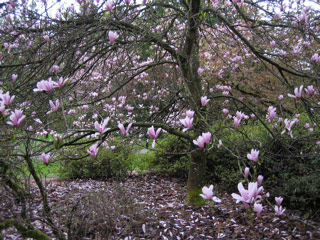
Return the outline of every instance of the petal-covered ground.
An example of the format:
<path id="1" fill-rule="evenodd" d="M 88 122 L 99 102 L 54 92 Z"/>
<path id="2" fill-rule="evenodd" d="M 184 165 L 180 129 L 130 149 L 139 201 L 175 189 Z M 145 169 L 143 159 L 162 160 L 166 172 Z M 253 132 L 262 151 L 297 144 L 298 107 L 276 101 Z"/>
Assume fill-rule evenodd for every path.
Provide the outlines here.
<path id="1" fill-rule="evenodd" d="M 320 226 L 314 223 L 306 222 L 302 219 L 293 215 L 287 210 L 284 216 L 276 217 L 272 208 L 265 206 L 261 217 L 257 219 L 254 212 L 245 210 L 243 204 L 236 204 L 230 195 L 215 191 L 215 195 L 223 201 L 212 206 L 208 205 L 200 207 L 185 206 L 184 201 L 186 192 L 185 180 L 149 174 L 131 177 L 122 182 L 110 181 L 77 180 L 71 181 L 57 181 L 51 179 L 47 185 L 48 196 L 56 223 L 66 235 L 73 236 L 72 239 L 320 239 Z M 32 195 L 28 204 L 30 210 L 29 214 L 35 219 L 34 225 L 54 238 L 52 234 L 42 217 L 42 206 L 39 193 L 33 186 Z M 19 208 L 11 199 L 1 194 L 0 221 L 15 216 Z M 22 239 L 13 227 L 2 232 L 6 239 Z"/>

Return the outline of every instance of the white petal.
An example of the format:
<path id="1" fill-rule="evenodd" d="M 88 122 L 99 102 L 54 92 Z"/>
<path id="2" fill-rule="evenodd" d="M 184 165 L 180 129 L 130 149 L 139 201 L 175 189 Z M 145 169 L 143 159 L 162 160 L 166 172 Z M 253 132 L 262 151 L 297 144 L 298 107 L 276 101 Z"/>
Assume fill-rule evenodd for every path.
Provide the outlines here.
<path id="1" fill-rule="evenodd" d="M 213 198 L 212 196 L 212 199 L 214 202 L 221 203 L 221 199 L 218 198 L 214 196 Z"/>

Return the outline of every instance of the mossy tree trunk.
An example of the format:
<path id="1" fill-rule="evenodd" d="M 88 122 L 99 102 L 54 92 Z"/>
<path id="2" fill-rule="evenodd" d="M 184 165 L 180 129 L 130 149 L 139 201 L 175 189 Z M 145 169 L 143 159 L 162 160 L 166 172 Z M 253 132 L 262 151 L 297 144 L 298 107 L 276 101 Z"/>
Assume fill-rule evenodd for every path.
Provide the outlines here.
<path id="1" fill-rule="evenodd" d="M 185 38 L 185 43 L 183 53 L 179 58 L 180 63 L 186 88 L 189 94 L 189 101 L 190 107 L 196 112 L 195 116 L 196 120 L 193 127 L 196 137 L 200 135 L 203 132 L 209 130 L 205 129 L 200 113 L 201 109 L 201 97 L 203 94 L 201 83 L 201 79 L 197 71 L 200 65 L 199 48 L 199 32 L 200 20 L 201 0 L 189 0 L 188 3 L 189 10 L 188 12 L 189 16 L 188 17 L 187 30 Z M 200 205 L 204 203 L 203 199 L 199 195 L 204 184 L 206 169 L 206 152 L 202 149 L 197 148 L 193 151 L 188 174 L 187 189 L 187 195 L 186 204 L 191 205 Z"/>
<path id="2" fill-rule="evenodd" d="M 187 184 L 187 195 L 186 204 L 189 205 L 194 205 L 196 206 L 204 204 L 204 200 L 200 197 L 200 193 L 202 192 L 202 188 L 205 183 L 204 180 L 205 180 L 206 166 L 206 155 L 203 150 L 198 150 L 194 152 L 193 151 L 192 156 L 189 168 Z"/>

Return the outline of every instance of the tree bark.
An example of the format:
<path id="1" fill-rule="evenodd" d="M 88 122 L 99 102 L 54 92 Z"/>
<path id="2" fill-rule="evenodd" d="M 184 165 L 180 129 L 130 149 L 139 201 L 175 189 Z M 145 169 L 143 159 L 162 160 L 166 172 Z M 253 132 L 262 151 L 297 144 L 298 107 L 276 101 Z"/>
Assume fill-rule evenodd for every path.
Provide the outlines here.
<path id="1" fill-rule="evenodd" d="M 200 193 L 202 192 L 202 188 L 205 183 L 204 180 L 205 180 L 206 166 L 206 156 L 205 152 L 201 149 L 198 150 L 192 153 L 192 157 L 190 163 L 188 175 L 187 186 L 187 195 L 186 204 L 188 205 L 192 205 L 196 206 L 204 204 L 204 200 L 200 197 Z"/>

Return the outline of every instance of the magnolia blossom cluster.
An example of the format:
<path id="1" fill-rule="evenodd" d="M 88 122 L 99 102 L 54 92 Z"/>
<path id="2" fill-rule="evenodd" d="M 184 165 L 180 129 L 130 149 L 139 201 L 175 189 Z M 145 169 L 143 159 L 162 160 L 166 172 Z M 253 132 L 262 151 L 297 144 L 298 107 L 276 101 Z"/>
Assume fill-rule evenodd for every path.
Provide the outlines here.
<path id="1" fill-rule="evenodd" d="M 8 90 L 5 94 L 0 88 L 0 111 L 2 114 L 3 115 L 8 115 L 10 109 L 6 109 L 6 107 L 12 104 L 15 98 L 15 96 L 13 95 L 11 96 Z M 23 111 L 20 109 L 16 109 L 13 111 L 11 111 L 11 115 L 9 117 L 10 121 L 7 121 L 7 124 L 14 126 L 18 126 L 24 120 L 26 116 L 24 114 L 23 116 Z"/>
<path id="2" fill-rule="evenodd" d="M 236 203 L 242 202 L 247 210 L 253 204 L 253 211 L 257 212 L 257 217 L 260 217 L 264 207 L 263 208 L 262 201 L 266 198 L 264 197 L 269 197 L 269 193 L 264 194 L 264 189 L 262 183 L 264 178 L 262 175 L 258 175 L 257 182 L 249 182 L 247 190 L 244 186 L 242 182 L 238 183 L 238 190 L 240 194 L 232 193 L 232 197 L 236 200 Z M 274 207 L 275 213 L 278 216 L 282 215 L 286 209 L 283 209 L 281 205 L 283 198 L 279 197 L 275 199 L 277 205 Z M 256 162 L 258 159 L 259 151 L 252 149 L 250 154 L 247 155 L 248 159 Z M 248 181 L 250 170 L 247 166 L 244 170 L 244 176 Z"/>
<path id="3" fill-rule="evenodd" d="M 232 193 L 232 197 L 237 200 L 237 203 L 242 202 L 243 202 L 246 208 L 249 208 L 249 205 L 257 200 L 262 198 L 262 195 L 261 195 L 264 189 L 261 185 L 261 187 L 258 187 L 258 183 L 256 182 L 249 182 L 248 187 L 248 189 L 245 189 L 242 182 L 241 181 L 238 185 L 238 188 L 240 195 L 235 193 Z"/>
<path id="4" fill-rule="evenodd" d="M 232 87 L 231 86 L 221 85 L 216 85 L 216 89 L 224 91 L 231 91 L 232 89 Z"/>
<path id="5" fill-rule="evenodd" d="M 245 114 L 240 111 L 237 111 L 235 116 L 233 116 L 234 122 L 234 128 L 237 129 L 239 128 L 240 124 L 242 119 L 247 119 L 245 120 L 249 119 L 249 116 Z"/>
<path id="6" fill-rule="evenodd" d="M 285 209 L 281 206 L 283 199 L 282 197 L 275 197 L 275 200 L 276 204 L 274 208 L 275 212 L 276 215 L 278 216 L 282 215 L 285 211 Z"/>

